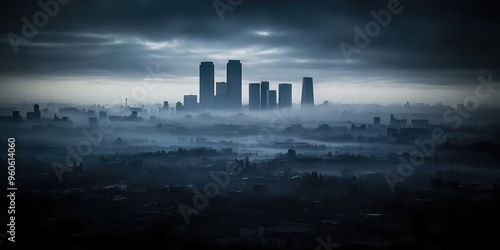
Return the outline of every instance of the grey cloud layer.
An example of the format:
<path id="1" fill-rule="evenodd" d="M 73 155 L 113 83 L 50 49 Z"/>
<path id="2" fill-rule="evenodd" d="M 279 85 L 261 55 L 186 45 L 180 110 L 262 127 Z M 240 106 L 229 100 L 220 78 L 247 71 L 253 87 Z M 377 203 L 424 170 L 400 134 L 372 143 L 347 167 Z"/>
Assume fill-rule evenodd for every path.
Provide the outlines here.
<path id="1" fill-rule="evenodd" d="M 367 76 L 379 77 L 408 76 L 421 79 L 422 83 L 449 85 L 459 83 L 463 75 L 485 72 L 499 73 L 500 64 L 498 59 L 500 39 L 498 29 L 499 20 L 496 8 L 487 3 L 475 4 L 463 1 L 400 1 L 404 9 L 400 14 L 392 16 L 390 24 L 359 54 L 352 55 L 356 63 L 347 64 L 338 45 L 342 42 L 353 44 L 354 26 L 362 27 L 374 18 L 368 13 L 385 9 L 388 1 L 331 1 L 245 0 L 231 12 L 226 12 L 224 22 L 220 21 L 211 1 L 117 1 L 80 1 L 74 0 L 61 8 L 57 16 L 52 19 L 28 45 L 20 47 L 20 53 L 15 55 L 6 36 L 10 31 L 21 35 L 21 16 L 31 17 L 39 8 L 34 0 L 3 7 L 11 14 L 1 16 L 1 29 L 4 36 L 0 50 L 3 59 L 0 63 L 0 73 L 6 75 L 95 75 L 132 74 L 144 71 L 144 64 L 160 63 L 166 66 L 172 74 L 185 77 L 196 76 L 198 61 L 209 60 L 224 62 L 224 50 L 235 50 L 234 57 L 238 56 L 237 50 L 245 50 L 246 56 L 256 61 L 246 61 L 253 72 L 259 72 L 263 78 L 272 74 L 273 70 L 309 69 L 316 72 L 336 72 L 331 74 L 317 73 L 325 79 L 332 76 L 354 77 Z"/>

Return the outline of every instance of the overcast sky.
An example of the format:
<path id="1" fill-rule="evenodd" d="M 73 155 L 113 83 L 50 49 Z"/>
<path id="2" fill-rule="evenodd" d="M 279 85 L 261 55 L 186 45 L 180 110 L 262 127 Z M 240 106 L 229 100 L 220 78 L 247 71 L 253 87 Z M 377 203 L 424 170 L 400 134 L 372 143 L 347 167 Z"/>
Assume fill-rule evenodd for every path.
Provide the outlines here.
<path id="1" fill-rule="evenodd" d="M 71 0 L 63 5 L 59 3 L 59 10 L 42 25 L 33 37 L 20 40 L 23 35 L 23 16 L 32 23 L 34 16 L 44 21 L 37 12 L 44 10 L 36 1 L 10 1 L 2 7 L 1 26 L 0 98 L 2 102 L 31 101 L 59 101 L 81 103 L 107 103 L 123 97 L 146 96 L 140 103 L 172 102 L 181 101 L 184 94 L 198 94 L 198 69 L 200 61 L 213 61 L 216 69 L 216 81 L 225 81 L 226 62 L 230 59 L 241 60 L 243 67 L 243 103 L 248 103 L 248 83 L 269 80 L 271 89 L 277 89 L 278 83 L 293 83 L 293 103 L 300 102 L 301 80 L 303 76 L 313 76 L 316 105 L 325 100 L 348 103 L 402 103 L 407 101 L 450 104 L 461 102 L 465 96 L 473 94 L 479 75 L 493 74 L 493 81 L 500 81 L 500 37 L 498 7 L 485 2 L 458 1 L 400 0 L 397 14 L 391 14 L 391 19 L 366 45 L 350 55 L 349 63 L 339 45 L 343 42 L 354 47 L 355 27 L 365 30 L 365 26 L 376 19 L 369 13 L 388 10 L 388 1 L 318 0 L 297 1 L 277 0 L 245 0 L 220 16 L 210 0 L 155 1 L 151 0 L 130 1 L 120 0 Z M 137 93 L 138 88 L 149 75 L 147 65 L 160 80 L 157 86 Z M 13 36 L 15 41 L 23 45 L 12 46 Z M 218 1 L 230 6 L 226 0 Z M 497 98 L 493 98 L 487 102 L 495 102 Z"/>

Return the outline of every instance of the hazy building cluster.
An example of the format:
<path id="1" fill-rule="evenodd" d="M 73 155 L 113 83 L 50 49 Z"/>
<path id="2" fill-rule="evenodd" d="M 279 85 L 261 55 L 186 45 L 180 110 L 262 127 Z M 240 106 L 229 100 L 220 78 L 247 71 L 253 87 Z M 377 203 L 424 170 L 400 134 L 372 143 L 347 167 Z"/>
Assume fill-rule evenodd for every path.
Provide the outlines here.
<path id="1" fill-rule="evenodd" d="M 215 67 L 213 62 L 201 62 L 199 69 L 199 103 L 197 95 L 185 95 L 183 104 L 179 102 L 176 105 L 176 110 L 194 111 L 221 110 L 240 110 L 242 107 L 242 63 L 238 60 L 229 60 L 226 66 L 226 82 L 216 82 L 215 77 Z M 288 83 L 282 83 L 278 84 L 278 90 L 270 89 L 269 81 L 262 81 L 259 83 L 249 83 L 249 100 L 248 109 L 252 111 L 291 108 L 292 104 L 292 84 Z M 313 77 L 304 77 L 302 83 L 302 94 L 301 103 L 302 107 L 314 107 Z M 164 110 L 168 110 L 168 101 L 164 102 Z"/>

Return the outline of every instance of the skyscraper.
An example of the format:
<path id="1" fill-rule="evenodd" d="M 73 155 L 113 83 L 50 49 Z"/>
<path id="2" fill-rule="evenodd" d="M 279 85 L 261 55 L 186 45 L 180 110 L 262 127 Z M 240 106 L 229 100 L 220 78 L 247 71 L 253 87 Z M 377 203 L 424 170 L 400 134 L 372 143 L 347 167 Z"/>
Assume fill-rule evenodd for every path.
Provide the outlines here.
<path id="1" fill-rule="evenodd" d="M 169 108 L 169 104 L 168 101 L 164 101 L 163 104 L 163 106 L 162 111 L 167 112 Z"/>
<path id="2" fill-rule="evenodd" d="M 201 62 L 199 69 L 199 83 L 200 105 L 200 110 L 208 110 L 212 108 L 212 101 L 214 94 L 214 66 L 213 62 Z"/>
<path id="3" fill-rule="evenodd" d="M 181 102 L 177 102 L 176 105 L 176 111 L 182 111 L 184 108 Z"/>
<path id="4" fill-rule="evenodd" d="M 229 96 L 227 92 L 228 92 L 228 84 L 225 82 L 216 82 L 216 94 L 213 99 L 213 109 L 227 109 L 229 104 Z"/>
<path id="5" fill-rule="evenodd" d="M 277 95 L 276 90 L 268 90 L 266 94 L 266 97 L 267 109 L 270 110 L 276 109 L 277 105 Z"/>
<path id="6" fill-rule="evenodd" d="M 15 122 L 19 122 L 23 120 L 22 119 L 20 115 L 20 112 L 18 111 L 12 111 L 13 116 L 11 117 L 13 117 L 13 121 Z"/>
<path id="7" fill-rule="evenodd" d="M 314 106 L 314 102 L 313 83 L 313 78 L 311 77 L 303 77 L 302 87 L 301 106 L 304 107 L 308 106 L 310 107 Z"/>
<path id="8" fill-rule="evenodd" d="M 266 110 L 268 109 L 267 104 L 267 92 L 269 89 L 269 82 L 267 81 L 262 81 L 261 83 L 261 87 L 260 91 L 261 97 L 260 96 L 261 102 L 260 106 L 261 110 Z"/>
<path id="9" fill-rule="evenodd" d="M 227 94 L 228 86 L 226 82 L 216 82 L 216 95 L 223 95 Z"/>
<path id="10" fill-rule="evenodd" d="M 292 84 L 284 83 L 280 84 L 279 85 L 279 108 L 283 109 L 284 108 L 291 108 L 292 102 Z"/>
<path id="11" fill-rule="evenodd" d="M 241 109 L 242 95 L 242 63 L 238 60 L 229 60 L 227 64 L 227 82 L 229 91 L 228 92 L 230 100 L 230 108 L 237 110 Z"/>
<path id="12" fill-rule="evenodd" d="M 189 111 L 195 111 L 197 107 L 197 95 L 184 95 L 184 110 Z"/>
<path id="13" fill-rule="evenodd" d="M 34 104 L 34 111 L 32 112 L 27 112 L 26 119 L 29 120 L 37 120 L 37 121 L 41 119 L 41 113 L 39 109 L 39 105 L 38 104 Z"/>
<path id="14" fill-rule="evenodd" d="M 260 83 L 250 83 L 249 86 L 249 110 L 260 110 Z"/>
<path id="15" fill-rule="evenodd" d="M 375 128 L 379 128 L 380 126 L 380 117 L 376 117 L 372 118 L 374 119 L 374 124 L 373 124 Z"/>

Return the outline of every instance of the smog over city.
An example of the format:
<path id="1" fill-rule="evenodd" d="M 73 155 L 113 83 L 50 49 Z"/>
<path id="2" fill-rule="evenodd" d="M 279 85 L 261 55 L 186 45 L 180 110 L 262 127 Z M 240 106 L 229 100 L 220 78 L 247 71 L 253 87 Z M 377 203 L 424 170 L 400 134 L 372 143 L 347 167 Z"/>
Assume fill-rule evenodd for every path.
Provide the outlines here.
<path id="1" fill-rule="evenodd" d="M 409 0 L 352 1 L 246 0 L 126 1 L 29 0 L 4 2 L 2 9 L 0 47 L 0 162 L 2 183 L 0 249 L 38 247 L 44 249 L 472 249 L 500 249 L 500 97 L 500 46 L 498 6 L 488 2 Z"/>

